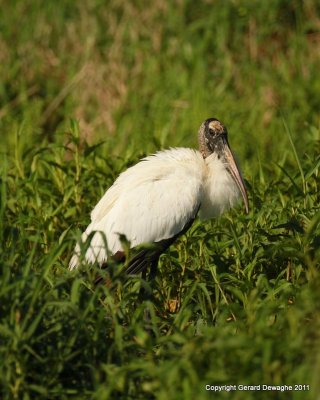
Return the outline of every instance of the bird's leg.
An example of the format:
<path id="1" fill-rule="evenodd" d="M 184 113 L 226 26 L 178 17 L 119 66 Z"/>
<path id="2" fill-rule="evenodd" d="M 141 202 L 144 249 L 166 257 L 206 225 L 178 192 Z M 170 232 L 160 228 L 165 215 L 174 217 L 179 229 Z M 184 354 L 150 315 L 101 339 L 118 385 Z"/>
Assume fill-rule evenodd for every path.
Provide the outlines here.
<path id="1" fill-rule="evenodd" d="M 158 262 L 159 260 L 159 256 L 158 258 L 152 261 L 150 270 L 149 279 L 150 283 L 153 283 L 155 279 L 157 271 Z"/>
<path id="2" fill-rule="evenodd" d="M 146 274 L 147 276 L 146 271 L 147 270 L 143 270 L 142 273 L 141 278 L 144 280 L 146 280 Z"/>
<path id="3" fill-rule="evenodd" d="M 142 302 L 143 301 L 145 300 L 147 296 L 146 294 L 146 290 L 145 286 L 144 281 L 146 282 L 147 275 L 146 270 L 143 270 L 141 274 L 141 286 L 139 292 L 139 298 Z"/>
<path id="4" fill-rule="evenodd" d="M 154 280 L 156 273 L 156 269 L 157 265 L 152 262 L 150 272 L 147 277 L 147 269 L 142 270 L 141 279 L 150 284 L 150 288 L 144 287 L 146 286 L 141 286 L 139 294 L 140 298 L 141 296 L 142 301 L 147 300 L 151 300 L 152 296 L 152 289 Z"/>
<path id="5" fill-rule="evenodd" d="M 156 258 L 151 261 L 150 269 L 150 273 L 149 273 L 147 278 L 146 277 L 146 271 L 145 269 L 142 273 L 142 279 L 147 279 L 150 284 L 150 288 L 142 288 L 141 287 L 140 292 L 142 299 L 142 301 L 152 301 L 154 284 L 157 270 L 157 268 L 159 257 Z M 150 311 L 148 306 L 144 311 L 144 319 L 147 325 L 146 324 L 146 329 L 152 331 L 150 324 L 151 320 L 151 316 Z"/>

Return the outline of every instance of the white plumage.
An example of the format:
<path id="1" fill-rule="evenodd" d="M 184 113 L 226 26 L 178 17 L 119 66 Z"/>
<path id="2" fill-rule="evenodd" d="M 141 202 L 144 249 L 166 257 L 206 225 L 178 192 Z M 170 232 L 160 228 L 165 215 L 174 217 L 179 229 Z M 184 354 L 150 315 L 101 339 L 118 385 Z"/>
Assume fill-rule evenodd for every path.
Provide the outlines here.
<path id="1" fill-rule="evenodd" d="M 107 259 L 107 250 L 104 245 L 106 238 L 110 255 L 123 250 L 118 234 L 124 234 L 132 247 L 145 243 L 153 243 L 172 238 L 180 233 L 188 223 L 196 217 L 198 210 L 201 218 L 209 218 L 217 216 L 234 205 L 238 201 L 240 193 L 237 183 L 226 167 L 226 160 L 221 157 L 219 152 L 214 152 L 206 157 L 201 152 L 186 148 L 172 148 L 147 157 L 121 174 L 100 200 L 91 213 L 91 222 L 81 237 L 84 243 L 90 233 L 95 232 L 85 256 L 86 262 L 104 264 Z M 69 265 L 70 269 L 78 267 L 80 258 L 80 247 L 78 243 Z"/>

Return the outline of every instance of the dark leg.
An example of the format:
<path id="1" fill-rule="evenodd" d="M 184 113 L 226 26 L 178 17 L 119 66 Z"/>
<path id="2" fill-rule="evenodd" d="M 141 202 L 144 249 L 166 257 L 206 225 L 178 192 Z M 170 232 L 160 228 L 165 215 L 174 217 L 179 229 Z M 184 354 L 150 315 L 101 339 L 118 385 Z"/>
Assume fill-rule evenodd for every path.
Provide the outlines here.
<path id="1" fill-rule="evenodd" d="M 153 288 L 156 274 L 157 270 L 158 261 L 159 257 L 155 258 L 157 259 L 151 260 L 150 267 L 150 271 L 147 277 L 147 268 L 142 271 L 141 278 L 149 283 L 149 286 L 145 287 L 142 286 L 140 290 L 139 295 L 140 301 L 144 302 L 147 301 L 152 301 L 153 297 Z M 151 333 L 152 333 L 151 324 L 150 326 L 151 321 L 151 317 L 149 307 L 147 306 L 144 311 L 144 320 L 146 324 L 145 329 Z"/>
<path id="2" fill-rule="evenodd" d="M 152 300 L 152 293 L 153 285 L 155 280 L 157 269 L 157 268 L 159 257 L 157 257 L 157 258 L 151 261 L 150 268 L 150 272 L 147 277 L 147 269 L 143 269 L 141 276 L 142 279 L 150 284 L 150 288 L 141 287 L 139 295 L 141 296 L 142 300 Z"/>
<path id="3" fill-rule="evenodd" d="M 158 263 L 159 259 L 159 257 L 158 257 L 151 262 L 151 266 L 150 270 L 149 279 L 150 283 L 154 282 L 156 276 Z"/>

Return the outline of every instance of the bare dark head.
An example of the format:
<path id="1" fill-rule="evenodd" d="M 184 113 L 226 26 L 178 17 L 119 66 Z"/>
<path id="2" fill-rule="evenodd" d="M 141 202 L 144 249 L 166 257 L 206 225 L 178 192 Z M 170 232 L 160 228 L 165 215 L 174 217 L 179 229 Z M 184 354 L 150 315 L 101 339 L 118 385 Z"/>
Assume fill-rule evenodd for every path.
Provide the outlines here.
<path id="1" fill-rule="evenodd" d="M 203 157 L 206 158 L 214 154 L 224 165 L 236 184 L 243 198 L 246 210 L 248 213 L 248 202 L 247 195 L 243 181 L 238 167 L 231 152 L 228 141 L 228 133 L 226 127 L 218 120 L 214 118 L 210 118 L 205 120 L 200 127 L 198 136 L 199 140 L 199 149 Z"/>
<path id="2" fill-rule="evenodd" d="M 219 152 L 221 148 L 220 144 L 226 140 L 227 140 L 227 130 L 225 126 L 218 120 L 214 118 L 208 118 L 201 126 L 199 132 L 199 138 L 200 150 L 204 157 L 205 158 L 214 152 Z"/>

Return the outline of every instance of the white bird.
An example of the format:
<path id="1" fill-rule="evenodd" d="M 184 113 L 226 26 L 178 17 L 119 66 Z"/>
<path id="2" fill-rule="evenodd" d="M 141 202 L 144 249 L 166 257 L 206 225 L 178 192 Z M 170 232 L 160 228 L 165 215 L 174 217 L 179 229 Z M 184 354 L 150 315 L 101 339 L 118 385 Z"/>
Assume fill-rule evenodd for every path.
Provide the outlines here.
<path id="1" fill-rule="evenodd" d="M 82 235 L 81 241 L 91 240 L 83 257 L 86 262 L 104 265 L 111 254 L 116 259 L 124 259 L 123 236 L 129 241 L 131 249 L 146 243 L 153 244 L 136 253 L 127 263 L 127 273 L 134 274 L 144 271 L 150 264 L 152 277 L 154 276 L 160 255 L 182 234 L 188 230 L 199 212 L 200 218 L 207 219 L 221 215 L 226 210 L 234 206 L 242 195 L 246 211 L 248 213 L 248 200 L 246 190 L 240 173 L 228 144 L 227 130 L 221 122 L 213 117 L 203 122 L 198 133 L 199 151 L 187 148 L 173 148 L 158 152 L 145 158 L 121 174 L 100 200 L 91 213 L 91 222 Z M 81 246 L 78 242 L 69 265 L 71 270 L 79 266 L 81 259 Z"/>

